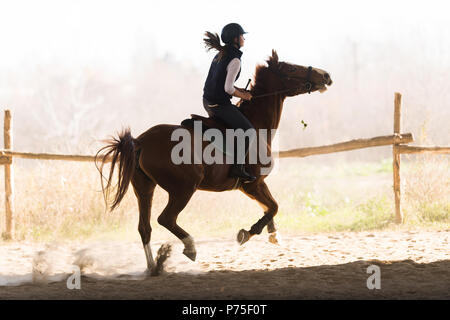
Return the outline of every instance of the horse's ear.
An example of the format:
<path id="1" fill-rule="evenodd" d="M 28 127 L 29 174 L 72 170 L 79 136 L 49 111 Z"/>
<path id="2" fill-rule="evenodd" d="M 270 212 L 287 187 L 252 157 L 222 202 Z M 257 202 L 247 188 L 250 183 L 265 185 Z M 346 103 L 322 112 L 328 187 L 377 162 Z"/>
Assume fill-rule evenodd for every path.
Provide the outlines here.
<path id="1" fill-rule="evenodd" d="M 277 53 L 273 48 L 272 51 L 272 55 L 267 61 L 269 67 L 276 67 L 278 64 L 278 57 Z"/>

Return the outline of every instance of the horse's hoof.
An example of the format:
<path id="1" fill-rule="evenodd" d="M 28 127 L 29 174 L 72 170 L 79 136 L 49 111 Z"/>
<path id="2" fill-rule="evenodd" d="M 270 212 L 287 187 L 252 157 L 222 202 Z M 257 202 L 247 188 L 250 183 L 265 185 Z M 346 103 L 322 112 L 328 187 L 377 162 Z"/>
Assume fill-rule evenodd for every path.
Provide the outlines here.
<path id="1" fill-rule="evenodd" d="M 250 233 L 247 231 L 243 229 L 242 229 L 238 232 L 237 239 L 238 243 L 241 245 L 248 241 L 250 238 Z"/>
<path id="2" fill-rule="evenodd" d="M 196 259 L 196 251 L 194 250 L 190 250 L 184 249 L 183 252 L 183 254 L 193 261 L 197 260 Z"/>
<path id="3" fill-rule="evenodd" d="M 147 267 L 146 271 L 144 272 L 144 276 L 148 278 L 149 277 L 157 276 L 156 269 L 155 267 L 151 268 Z"/>
<path id="4" fill-rule="evenodd" d="M 278 238 L 277 239 L 277 234 L 275 231 L 273 234 L 272 232 L 269 236 L 269 239 L 268 239 L 270 243 L 278 245 L 280 244 Z"/>

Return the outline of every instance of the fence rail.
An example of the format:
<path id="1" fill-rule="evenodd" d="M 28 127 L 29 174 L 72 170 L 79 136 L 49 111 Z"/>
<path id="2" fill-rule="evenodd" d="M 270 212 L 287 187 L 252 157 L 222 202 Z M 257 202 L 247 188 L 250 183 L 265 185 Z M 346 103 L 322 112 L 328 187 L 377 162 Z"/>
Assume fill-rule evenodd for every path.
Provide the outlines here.
<path id="1" fill-rule="evenodd" d="M 411 133 L 401 133 L 401 93 L 395 93 L 394 104 L 394 129 L 393 135 L 381 136 L 365 139 L 357 139 L 329 145 L 314 147 L 301 148 L 277 152 L 273 154 L 276 157 L 284 158 L 291 157 L 304 157 L 313 155 L 333 153 L 365 148 L 389 145 L 393 145 L 393 188 L 395 199 L 395 220 L 398 224 L 403 222 L 403 215 L 401 209 L 401 193 L 400 172 L 401 154 L 411 154 L 415 153 L 422 154 L 426 153 L 439 154 L 450 154 L 450 147 L 430 146 L 410 146 L 405 144 L 415 141 Z M 5 165 L 5 232 L 2 236 L 6 239 L 12 239 L 14 235 L 14 182 L 13 159 L 17 158 L 45 160 L 81 161 L 88 162 L 95 160 L 95 156 L 89 155 L 73 155 L 42 153 L 19 152 L 13 151 L 12 118 L 10 110 L 5 110 L 4 119 L 4 149 L 0 150 L 0 165 Z"/>
<path id="2" fill-rule="evenodd" d="M 449 154 L 450 152 L 450 147 L 443 147 L 431 146 L 427 147 L 419 146 L 412 146 L 400 145 L 398 148 L 399 152 L 403 154 L 407 154 L 418 153 L 423 154 L 427 153 L 442 154 Z"/>
<path id="3" fill-rule="evenodd" d="M 275 155 L 281 158 L 292 157 L 306 157 L 306 156 L 339 152 L 372 147 L 380 146 L 391 145 L 395 143 L 409 143 L 414 141 L 412 133 L 407 133 L 400 135 L 394 135 L 382 136 L 366 139 L 356 139 L 348 141 L 335 144 L 315 147 L 301 148 L 283 151 L 282 150 Z"/>
<path id="4" fill-rule="evenodd" d="M 10 163 L 13 157 L 16 158 L 32 159 L 45 160 L 58 160 L 75 161 L 79 161 L 90 162 L 95 160 L 95 156 L 89 155 L 70 155 L 60 154 L 40 153 L 18 152 L 4 149 L 0 149 L 0 163 Z"/>

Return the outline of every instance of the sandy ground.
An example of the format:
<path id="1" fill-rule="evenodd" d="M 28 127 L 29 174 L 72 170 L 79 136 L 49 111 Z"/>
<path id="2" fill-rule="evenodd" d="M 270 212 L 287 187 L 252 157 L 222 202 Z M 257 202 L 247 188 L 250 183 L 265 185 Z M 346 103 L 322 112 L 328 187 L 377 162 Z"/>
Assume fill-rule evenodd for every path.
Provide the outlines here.
<path id="1" fill-rule="evenodd" d="M 140 242 L 105 242 L 45 244 L 6 242 L 0 244 L 0 299 L 228 299 L 450 299 L 450 230 L 446 231 L 340 233 L 308 235 L 284 238 L 279 246 L 268 243 L 266 233 L 253 238 L 243 246 L 239 246 L 234 240 L 210 239 L 196 241 L 197 249 L 197 262 L 190 262 L 182 253 L 182 245 L 174 239 L 172 256 L 167 260 L 166 274 L 149 278 L 145 274 L 145 258 Z M 373 264 L 379 266 L 381 271 L 381 290 L 371 290 L 367 289 L 367 267 Z M 73 264 L 82 268 L 81 290 L 67 290 L 66 281 L 73 271 Z M 154 255 L 162 242 L 153 242 Z"/>

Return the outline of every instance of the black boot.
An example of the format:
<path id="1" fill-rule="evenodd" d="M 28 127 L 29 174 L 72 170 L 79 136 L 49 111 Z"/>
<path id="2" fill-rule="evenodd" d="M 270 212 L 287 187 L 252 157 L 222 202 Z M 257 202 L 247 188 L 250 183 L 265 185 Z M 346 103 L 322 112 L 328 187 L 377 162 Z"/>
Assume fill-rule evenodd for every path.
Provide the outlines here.
<path id="1" fill-rule="evenodd" d="M 252 182 L 256 180 L 256 177 L 252 175 L 245 171 L 245 169 L 244 164 L 233 164 L 230 171 L 230 175 L 241 178 L 244 182 L 244 183 L 248 183 Z"/>

